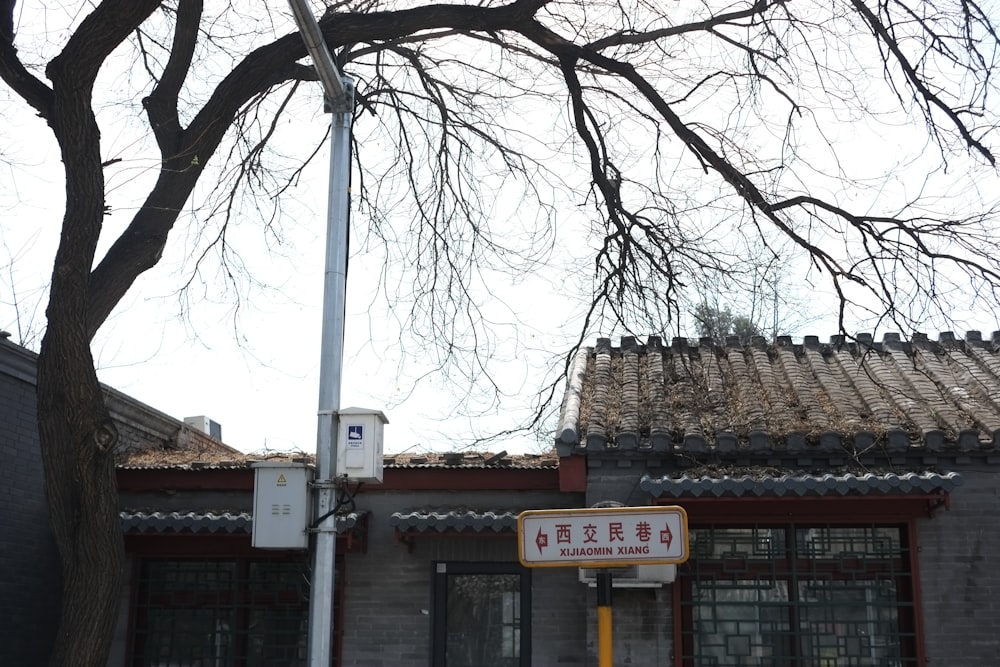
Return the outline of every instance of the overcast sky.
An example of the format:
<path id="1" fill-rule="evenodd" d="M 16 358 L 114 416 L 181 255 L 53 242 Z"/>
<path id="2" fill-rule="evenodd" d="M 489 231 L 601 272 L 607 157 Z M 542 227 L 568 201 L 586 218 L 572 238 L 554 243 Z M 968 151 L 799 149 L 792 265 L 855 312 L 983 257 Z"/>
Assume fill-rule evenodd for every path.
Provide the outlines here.
<path id="1" fill-rule="evenodd" d="M 190 248 L 197 245 L 196 231 L 179 224 L 159 265 L 142 276 L 98 334 L 93 349 L 100 380 L 176 418 L 205 415 L 222 425 L 223 441 L 244 451 L 315 449 L 328 163 L 326 149 L 295 189 L 281 221 L 282 244 L 265 243 L 258 223 L 231 230 L 229 239 L 259 284 L 246 283 L 240 299 L 231 291 L 223 294 L 213 265 L 195 276 L 186 295 L 178 291 L 192 275 Z M 345 355 L 341 405 L 383 410 L 390 421 L 385 430 L 386 451 L 428 450 L 441 451 L 473 446 L 475 437 L 513 428 L 532 416 L 532 398 L 573 345 L 580 314 L 557 267 L 547 275 L 495 276 L 494 294 L 480 294 L 485 315 L 494 321 L 495 341 L 483 341 L 483 352 L 493 357 L 492 373 L 507 395 L 501 403 L 471 392 L 459 380 L 436 373 L 430 350 L 403 350 L 399 344 L 399 319 L 374 297 L 386 259 L 376 252 L 352 257 L 349 267 Z M 11 139 L 18 137 L 2 166 L 0 261 L 0 327 L 36 351 L 44 321 L 44 298 L 59 228 L 63 187 L 57 148 L 44 123 L 24 107 L 6 105 Z M 551 443 L 525 433 L 481 448 L 514 452 L 538 451 Z M 105 238 L 129 221 L 128 208 L 111 213 Z M 129 184 L 110 184 L 109 203 L 118 210 Z M 320 138 L 330 117 L 317 109 L 310 137 Z M 497 202 L 497 216 L 512 214 L 518 202 Z"/>
<path id="2" fill-rule="evenodd" d="M 228 239 L 250 271 L 239 301 L 219 288 L 222 281 L 210 265 L 195 274 L 192 254 L 200 245 L 196 224 L 181 224 L 172 234 L 163 261 L 141 277 L 99 333 L 93 348 L 100 380 L 176 418 L 205 415 L 222 425 L 223 441 L 244 451 L 315 450 L 321 298 L 328 173 L 325 149 L 292 192 L 281 218 L 281 237 L 262 235 L 259 225 L 240 225 L 230 230 Z M 583 314 L 579 268 L 592 265 L 582 233 L 588 222 L 573 217 L 577 201 L 556 202 L 563 216 L 550 268 L 526 275 L 493 274 L 476 295 L 495 338 L 479 341 L 481 353 L 492 360 L 488 371 L 503 391 L 502 401 L 472 391 L 457 378 L 437 373 L 432 350 L 399 345 L 402 314 L 386 308 L 374 295 L 379 287 L 392 291 L 393 261 L 375 250 L 362 248 L 364 221 L 355 212 L 354 253 L 349 267 L 345 357 L 341 405 L 378 409 L 386 413 L 385 446 L 388 452 L 415 450 L 443 451 L 470 446 L 475 436 L 514 428 L 532 416 L 534 395 L 555 377 L 578 334 Z M 8 101 L 3 104 L 7 132 L 0 161 L 0 326 L 36 350 L 44 323 L 44 300 L 62 212 L 63 185 L 57 147 L 44 123 L 25 107 Z M 841 153 L 842 167 L 884 173 L 908 139 L 905 134 L 872 135 L 871 128 L 830 127 L 828 138 L 858 147 Z M 828 337 L 837 327 L 830 299 L 801 267 L 791 266 L 786 277 L 788 292 L 804 295 L 795 309 L 808 328 L 793 333 Z M 134 159 L 134 171 L 120 169 L 108 184 L 111 207 L 102 248 L 130 221 L 130 204 L 157 162 L 152 152 L 147 163 Z M 320 111 L 318 90 L 304 99 L 315 109 L 301 114 L 290 140 L 318 141 L 330 119 Z M 551 445 L 552 420 L 545 422 L 541 441 L 525 434 L 490 445 L 491 450 L 536 451 Z M 113 123 L 102 134 L 108 156 L 127 153 L 134 136 L 127 122 Z M 501 198 L 491 204 L 496 221 L 516 218 L 520 201 Z M 997 323 L 982 322 L 974 327 L 990 331 Z M 835 195 L 844 199 L 855 195 L 847 189 Z M 189 289 L 179 297 L 179 290 L 190 279 Z M 201 195 L 211 186 L 203 179 Z M 601 331 L 615 338 L 622 332 Z"/>

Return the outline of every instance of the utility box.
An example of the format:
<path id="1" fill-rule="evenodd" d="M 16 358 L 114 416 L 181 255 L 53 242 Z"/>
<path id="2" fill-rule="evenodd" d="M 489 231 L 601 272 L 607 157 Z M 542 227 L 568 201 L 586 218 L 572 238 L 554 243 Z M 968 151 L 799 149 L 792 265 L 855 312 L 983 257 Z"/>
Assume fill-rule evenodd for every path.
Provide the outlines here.
<path id="1" fill-rule="evenodd" d="M 676 578 L 676 565 L 652 564 L 621 567 L 607 568 L 612 575 L 612 588 L 648 588 L 661 587 L 667 583 L 673 583 Z M 579 581 L 592 587 L 596 587 L 596 575 L 600 570 L 596 568 L 579 568 Z"/>
<path id="2" fill-rule="evenodd" d="M 352 407 L 338 410 L 339 420 L 336 473 L 338 477 L 346 476 L 350 481 L 372 483 L 383 483 L 383 425 L 389 422 L 382 411 Z"/>
<path id="3" fill-rule="evenodd" d="M 251 464 L 255 472 L 252 532 L 252 547 L 264 549 L 307 549 L 309 542 L 308 524 L 310 519 L 308 485 L 311 475 L 311 470 L 306 463 L 279 461 L 259 461 Z"/>
<path id="4" fill-rule="evenodd" d="M 198 416 L 185 417 L 183 423 L 202 432 L 216 439 L 221 441 L 222 437 L 221 429 L 221 425 L 213 420 L 203 415 Z"/>

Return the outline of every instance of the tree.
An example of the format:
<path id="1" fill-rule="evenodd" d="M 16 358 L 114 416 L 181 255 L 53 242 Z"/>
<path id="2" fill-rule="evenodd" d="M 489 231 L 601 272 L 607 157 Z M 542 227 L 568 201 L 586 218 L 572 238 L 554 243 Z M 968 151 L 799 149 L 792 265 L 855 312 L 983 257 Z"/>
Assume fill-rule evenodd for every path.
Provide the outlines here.
<path id="1" fill-rule="evenodd" d="M 693 276 L 693 291 L 697 301 L 687 310 L 698 335 L 711 338 L 720 344 L 725 344 L 727 337 L 734 336 L 745 346 L 756 335 L 773 341 L 779 335 L 796 335 L 806 325 L 818 319 L 816 299 L 814 295 L 792 283 L 794 263 L 786 239 L 749 239 L 742 253 L 744 259 L 740 271 L 726 276 L 722 286 L 710 276 L 707 281 Z"/>
<path id="2" fill-rule="evenodd" d="M 741 344 L 747 344 L 753 336 L 763 336 L 763 330 L 748 317 L 744 315 L 734 315 L 728 307 L 721 307 L 717 305 L 710 305 L 707 301 L 703 301 L 694 308 L 691 314 L 695 321 L 700 336 L 711 338 L 719 343 L 724 344 L 727 338 L 731 336 L 736 336 Z"/>
<path id="3" fill-rule="evenodd" d="M 360 0 L 330 6 L 319 24 L 340 65 L 358 81 L 358 131 L 369 144 L 381 138 L 391 156 L 357 152 L 358 209 L 367 216 L 369 236 L 414 272 L 408 322 L 417 336 L 438 346 L 443 364 L 466 352 L 470 374 L 480 372 L 478 338 L 488 326 L 469 287 L 494 268 L 520 272 L 546 260 L 562 197 L 589 210 L 594 255 L 589 274 L 593 287 L 581 330 L 615 321 L 630 328 L 677 317 L 687 277 L 738 273 L 742 260 L 729 241 L 733 232 L 787 237 L 837 296 L 841 329 L 853 304 L 906 326 L 927 306 L 947 311 L 952 288 L 993 310 L 1000 282 L 993 202 L 983 198 L 994 189 L 997 35 L 992 19 L 974 0 L 789 2 L 778 0 L 689 3 L 519 0 L 410 6 L 389 0 Z M 52 524 L 63 563 L 64 597 L 52 664 L 103 664 L 115 617 L 123 558 L 116 511 L 113 455 L 117 436 L 98 386 L 89 342 L 140 276 L 157 263 L 198 182 L 208 180 L 213 198 L 199 209 L 222 220 L 217 240 L 225 262 L 226 227 L 240 201 L 275 201 L 293 186 L 297 171 L 274 170 L 289 149 L 272 142 L 306 82 L 316 79 L 283 7 L 204 6 L 202 0 L 99 0 L 73 9 L 66 31 L 33 41 L 12 0 L 0 5 L 0 78 L 47 123 L 60 148 L 65 180 L 65 209 L 53 269 L 38 365 L 38 420 Z M 125 228 L 101 257 L 96 254 L 110 204 L 107 184 L 120 158 L 102 154 L 101 129 L 109 108 L 141 125 L 160 157 L 154 176 Z M 906 127 L 899 151 L 921 136 L 905 159 L 888 150 L 877 173 L 851 159 L 840 136 L 869 124 L 887 134 Z M 521 216 L 496 219 L 490 205 L 512 182 L 521 189 Z M 917 192 L 893 187 L 903 167 L 924 175 Z M 941 179 L 957 169 L 969 189 L 958 193 Z M 269 224 L 281 213 L 277 204 L 258 213 Z"/>

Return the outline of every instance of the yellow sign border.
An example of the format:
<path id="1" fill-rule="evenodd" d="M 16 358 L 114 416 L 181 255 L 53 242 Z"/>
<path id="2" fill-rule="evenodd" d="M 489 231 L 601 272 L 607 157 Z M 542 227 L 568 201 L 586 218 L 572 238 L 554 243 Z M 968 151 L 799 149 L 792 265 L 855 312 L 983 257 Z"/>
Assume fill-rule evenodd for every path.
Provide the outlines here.
<path id="1" fill-rule="evenodd" d="M 677 505 L 650 505 L 650 506 L 528 510 L 522 511 L 517 518 L 517 539 L 518 559 L 522 566 L 532 568 L 580 567 L 587 568 L 606 568 L 623 567 L 631 565 L 656 565 L 660 564 L 675 565 L 686 562 L 690 556 L 690 548 L 688 524 L 688 517 L 685 509 Z M 643 559 L 630 561 L 626 559 L 587 561 L 578 560 L 561 562 L 551 562 L 541 563 L 524 561 L 524 532 L 523 527 L 524 519 L 536 516 L 556 517 L 561 516 L 579 517 L 589 515 L 598 515 L 602 516 L 618 513 L 647 513 L 651 514 L 664 513 L 679 514 L 681 521 L 683 548 L 682 556 L 670 559 Z"/>

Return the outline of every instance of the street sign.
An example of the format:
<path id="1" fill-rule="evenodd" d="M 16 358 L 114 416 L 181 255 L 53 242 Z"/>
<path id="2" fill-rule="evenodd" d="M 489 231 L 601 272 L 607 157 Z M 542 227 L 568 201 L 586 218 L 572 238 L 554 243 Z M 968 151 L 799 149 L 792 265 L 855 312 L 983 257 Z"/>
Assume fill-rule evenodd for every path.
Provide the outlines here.
<path id="1" fill-rule="evenodd" d="M 683 508 L 676 506 L 649 506 L 555 510 L 528 510 L 518 515 L 518 549 L 520 562 L 527 567 L 565 567 L 570 566 L 594 568 L 647 564 L 679 564 L 689 559 L 687 517 Z"/>

